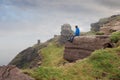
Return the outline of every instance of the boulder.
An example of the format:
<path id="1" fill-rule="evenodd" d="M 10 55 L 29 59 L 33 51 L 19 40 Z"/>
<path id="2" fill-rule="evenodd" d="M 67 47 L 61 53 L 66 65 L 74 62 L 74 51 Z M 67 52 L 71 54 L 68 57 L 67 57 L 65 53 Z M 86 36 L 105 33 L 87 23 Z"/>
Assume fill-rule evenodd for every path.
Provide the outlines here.
<path id="1" fill-rule="evenodd" d="M 91 26 L 91 31 L 95 31 L 95 32 L 99 31 L 101 26 L 100 27 L 100 23 L 96 22 L 98 23 L 92 23 Z"/>
<path id="2" fill-rule="evenodd" d="M 13 66 L 9 66 L 11 65 L 7 66 L 0 66 L 0 80 L 36 80 L 34 79 L 29 76 L 24 74 L 25 73 L 20 72 L 20 71 L 17 67 Z"/>
<path id="3" fill-rule="evenodd" d="M 65 24 L 61 26 L 61 33 L 59 41 L 61 44 L 65 44 L 66 43 L 68 39 L 70 39 L 71 36 L 73 36 L 73 32 L 71 28 L 71 25 L 69 24 Z"/>
<path id="4" fill-rule="evenodd" d="M 83 36 L 75 37 L 73 43 L 67 42 L 65 45 L 64 55 L 64 59 L 70 62 L 73 62 L 79 59 L 82 59 L 87 57 L 94 51 L 100 49 L 109 47 L 109 48 L 113 47 L 112 42 L 111 44 L 111 40 L 110 40 L 108 35 L 100 35 L 102 36 L 99 35 L 97 36 Z"/>

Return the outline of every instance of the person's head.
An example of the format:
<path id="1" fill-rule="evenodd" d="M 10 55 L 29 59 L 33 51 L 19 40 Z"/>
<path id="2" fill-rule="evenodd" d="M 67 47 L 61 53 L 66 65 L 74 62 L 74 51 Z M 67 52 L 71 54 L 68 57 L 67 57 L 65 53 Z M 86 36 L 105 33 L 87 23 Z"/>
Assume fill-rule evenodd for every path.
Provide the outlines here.
<path id="1" fill-rule="evenodd" d="M 77 24 L 75 27 L 76 28 L 78 28 Z"/>

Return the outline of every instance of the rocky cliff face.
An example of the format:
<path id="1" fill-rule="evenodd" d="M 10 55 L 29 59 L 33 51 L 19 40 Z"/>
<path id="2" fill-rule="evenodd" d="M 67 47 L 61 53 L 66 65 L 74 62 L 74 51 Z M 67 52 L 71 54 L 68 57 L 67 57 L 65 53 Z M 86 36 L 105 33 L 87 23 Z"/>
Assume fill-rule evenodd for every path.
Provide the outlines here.
<path id="1" fill-rule="evenodd" d="M 61 33 L 59 41 L 61 44 L 65 44 L 70 37 L 73 36 L 73 31 L 71 29 L 71 25 L 69 24 L 65 24 L 61 26 Z"/>
<path id="2" fill-rule="evenodd" d="M 109 40 L 109 36 L 105 35 L 101 36 L 83 36 L 75 37 L 74 41 L 72 42 L 74 43 L 67 42 L 65 45 L 64 55 L 64 59 L 65 59 L 70 62 L 73 62 L 79 59 L 82 59 L 88 56 L 94 51 L 98 49 L 100 49 L 110 47 L 110 48 L 113 47 L 113 46 L 110 39 Z"/>
<path id="3" fill-rule="evenodd" d="M 113 32 L 120 31 L 120 15 L 113 15 L 115 16 L 111 16 L 109 19 L 108 23 L 104 24 L 100 29 L 100 33 L 101 32 L 108 35 L 112 33 Z"/>
<path id="4" fill-rule="evenodd" d="M 15 65 L 19 68 L 21 69 L 26 68 L 34 68 L 40 66 L 42 63 L 42 56 L 40 50 L 43 48 L 47 47 L 49 43 L 51 43 L 53 41 L 57 44 L 58 44 L 59 36 L 57 36 L 43 43 L 38 42 L 38 43 L 33 46 L 28 48 L 24 50 L 19 53 L 18 54 L 9 64 L 10 65 Z"/>
<path id="5" fill-rule="evenodd" d="M 26 75 L 21 72 L 20 71 L 17 67 L 13 66 L 0 66 L 0 80 L 36 80 L 32 78 L 27 75 Z"/>
<path id="6" fill-rule="evenodd" d="M 19 68 L 29 68 L 38 67 L 39 65 L 39 63 L 37 62 L 41 61 L 41 56 L 42 55 L 38 54 L 38 49 L 37 49 L 33 47 L 30 47 L 26 49 L 19 53 L 9 64 L 10 65 L 15 65 Z"/>
<path id="7" fill-rule="evenodd" d="M 104 18 L 99 20 L 98 22 L 94 23 L 91 24 L 91 30 L 94 31 L 98 31 L 103 32 L 103 33 L 108 35 L 112 33 L 112 32 L 119 31 L 120 31 L 120 15 L 114 15 L 108 18 Z"/>

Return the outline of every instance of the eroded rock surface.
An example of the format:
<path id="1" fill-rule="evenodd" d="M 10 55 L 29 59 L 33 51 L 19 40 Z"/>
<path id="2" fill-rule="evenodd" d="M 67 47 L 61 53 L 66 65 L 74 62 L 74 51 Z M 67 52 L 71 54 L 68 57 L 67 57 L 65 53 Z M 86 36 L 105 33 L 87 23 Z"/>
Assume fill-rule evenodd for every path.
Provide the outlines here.
<path id="1" fill-rule="evenodd" d="M 93 51 L 104 48 L 111 47 L 109 48 L 113 47 L 112 42 L 111 44 L 111 40 L 110 40 L 108 35 L 104 35 L 100 36 L 83 36 L 75 37 L 74 41 L 72 42 L 74 43 L 67 42 L 65 45 L 64 55 L 64 59 L 65 59 L 70 62 L 73 62 L 79 59 L 82 59 L 90 55 Z"/>
<path id="2" fill-rule="evenodd" d="M 71 28 L 71 25 L 69 24 L 65 24 L 61 26 L 61 33 L 59 41 L 61 44 L 65 44 L 66 43 L 68 39 L 70 39 L 71 36 L 73 36 L 73 32 Z"/>
<path id="3" fill-rule="evenodd" d="M 31 76 L 26 75 L 21 72 L 20 71 L 17 67 L 13 66 L 0 66 L 0 80 L 36 80 L 30 77 Z"/>
<path id="4" fill-rule="evenodd" d="M 93 23 L 91 25 L 91 31 L 99 31 L 105 34 L 106 35 L 108 35 L 112 33 L 113 32 L 120 31 L 120 15 L 114 15 L 112 16 L 107 18 L 103 18 L 98 21 L 99 22 Z"/>

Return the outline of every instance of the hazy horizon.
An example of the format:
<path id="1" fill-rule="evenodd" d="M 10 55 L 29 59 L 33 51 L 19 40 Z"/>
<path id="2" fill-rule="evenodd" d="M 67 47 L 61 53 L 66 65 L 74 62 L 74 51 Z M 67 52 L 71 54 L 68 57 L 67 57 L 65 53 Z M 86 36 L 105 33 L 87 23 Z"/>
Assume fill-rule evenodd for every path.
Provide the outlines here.
<path id="1" fill-rule="evenodd" d="M 61 29 L 61 25 L 67 23 L 71 25 L 73 30 L 74 30 L 74 26 L 77 24 L 80 27 L 81 31 L 89 31 L 90 29 L 90 24 L 96 22 L 101 18 L 108 17 L 113 15 L 120 14 L 120 1 L 118 0 L 88 0 L 62 0 L 43 0 L 45 1 L 39 0 L 0 0 L 0 45 L 0 65 L 5 65 L 13 59 L 15 55 L 22 51 L 22 50 L 35 44 L 39 38 L 42 42 L 43 42 L 51 38 L 56 34 L 60 34 Z"/>

